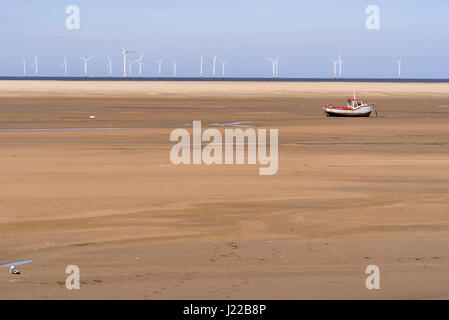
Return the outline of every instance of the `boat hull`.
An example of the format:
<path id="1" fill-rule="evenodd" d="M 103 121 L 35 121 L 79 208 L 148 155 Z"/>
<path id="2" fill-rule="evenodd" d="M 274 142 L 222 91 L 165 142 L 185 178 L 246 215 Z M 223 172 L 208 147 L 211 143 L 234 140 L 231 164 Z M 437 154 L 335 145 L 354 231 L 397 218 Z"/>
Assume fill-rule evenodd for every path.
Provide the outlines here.
<path id="1" fill-rule="evenodd" d="M 370 117 L 371 113 L 371 112 L 360 114 L 345 114 L 333 112 L 332 111 L 328 112 L 326 111 L 327 116 L 332 117 Z"/>
<path id="2" fill-rule="evenodd" d="M 369 117 L 371 114 L 373 110 L 373 106 L 371 105 L 369 106 L 362 106 L 358 108 L 353 108 L 355 109 L 349 108 L 338 107 L 328 106 L 324 107 L 324 111 L 328 117 Z"/>

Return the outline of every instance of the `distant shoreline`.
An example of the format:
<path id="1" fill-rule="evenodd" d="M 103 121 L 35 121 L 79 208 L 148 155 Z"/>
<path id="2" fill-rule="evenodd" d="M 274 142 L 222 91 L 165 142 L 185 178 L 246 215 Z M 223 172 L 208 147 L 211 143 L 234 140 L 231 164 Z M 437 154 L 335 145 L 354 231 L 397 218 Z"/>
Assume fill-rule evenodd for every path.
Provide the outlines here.
<path id="1" fill-rule="evenodd" d="M 129 77 L 125 78 L 121 77 L 68 77 L 38 76 L 0 76 L 0 81 L 2 80 L 49 81 L 133 81 L 156 82 L 174 82 L 178 81 L 205 82 L 332 82 L 372 82 L 395 83 L 449 83 L 449 79 L 434 79 L 416 78 L 404 79 L 382 78 L 345 78 L 341 79 L 327 78 L 279 78 L 275 79 L 271 78 L 251 77 L 218 77 L 214 78 L 206 77 Z"/>

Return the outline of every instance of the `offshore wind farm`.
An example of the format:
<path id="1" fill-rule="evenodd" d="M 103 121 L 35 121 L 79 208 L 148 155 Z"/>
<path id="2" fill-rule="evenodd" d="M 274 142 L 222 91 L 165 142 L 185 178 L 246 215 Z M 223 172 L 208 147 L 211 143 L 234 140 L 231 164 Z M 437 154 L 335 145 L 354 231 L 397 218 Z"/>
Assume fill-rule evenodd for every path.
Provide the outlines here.
<path id="1" fill-rule="evenodd" d="M 83 63 L 83 72 L 77 76 L 74 71 L 69 74 L 68 69 L 67 55 L 64 58 L 64 63 L 59 67 L 63 69 L 63 75 L 51 75 L 39 76 L 39 62 L 36 55 L 33 56 L 32 64 L 30 66 L 30 73 L 27 73 L 27 62 L 24 57 L 20 66 L 23 73 L 22 75 L 0 75 L 0 79 L 19 80 L 23 79 L 32 80 L 76 80 L 117 81 L 121 80 L 128 81 L 133 80 L 142 81 L 217 81 L 217 78 L 221 81 L 311 81 L 333 81 L 333 80 L 354 82 L 355 81 L 363 81 L 384 82 L 389 81 L 404 82 L 448 82 L 449 78 L 405 78 L 401 77 L 403 59 L 397 60 L 397 76 L 389 77 L 379 77 L 373 78 L 360 76 L 352 78 L 343 76 L 343 61 L 340 53 L 338 53 L 336 60 L 330 60 L 332 68 L 330 73 L 334 76 L 326 77 L 279 77 L 279 70 L 280 57 L 273 58 L 265 57 L 271 64 L 271 76 L 261 77 L 242 76 L 238 77 L 228 76 L 225 72 L 225 67 L 228 61 L 224 61 L 216 55 L 210 58 L 211 66 L 211 71 L 209 76 L 205 76 L 204 69 L 204 55 L 199 58 L 198 75 L 183 76 L 179 77 L 177 74 L 177 63 L 172 59 L 172 75 L 162 73 L 164 58 L 153 59 L 153 63 L 157 65 L 155 72 L 151 76 L 150 71 L 144 74 L 144 68 L 148 67 L 143 62 L 143 51 L 137 59 L 127 62 L 127 55 L 138 52 L 126 50 L 118 39 L 121 51 L 121 56 L 123 60 L 123 74 L 118 76 L 113 74 L 113 63 L 110 56 L 106 57 L 105 62 L 107 62 L 106 75 L 95 75 L 87 73 L 88 63 L 92 58 L 78 57 Z M 135 63 L 138 68 L 138 74 L 133 76 L 132 67 Z M 221 65 L 221 72 L 217 73 L 217 60 Z"/>
<path id="2" fill-rule="evenodd" d="M 177 78 L 177 64 L 172 59 L 173 67 L 173 72 L 171 76 L 177 81 L 181 81 L 201 79 L 213 79 L 217 78 L 217 60 L 221 65 L 221 79 L 228 81 L 246 81 L 250 80 L 259 81 L 266 81 L 270 77 L 225 77 L 225 66 L 227 62 L 217 56 L 213 56 L 209 59 L 211 70 L 210 76 L 204 78 L 204 54 L 199 59 L 199 72 L 197 76 L 193 75 Z M 155 75 L 144 75 L 143 68 L 146 67 L 143 61 L 143 51 L 138 59 L 127 61 L 128 54 L 138 53 L 136 50 L 127 50 L 123 45 L 117 36 L 118 43 L 120 50 L 120 55 L 123 60 L 123 74 L 120 76 L 115 76 L 115 81 L 121 78 L 125 80 L 128 78 L 134 79 L 141 78 L 140 80 L 154 80 Z M 332 79 L 331 77 L 289 77 L 279 78 L 279 65 L 281 57 L 265 57 L 271 64 L 271 80 L 286 81 L 304 81 L 313 80 L 328 81 Z M 64 69 L 63 77 L 75 80 L 82 80 L 81 77 L 99 80 L 107 80 L 106 76 L 96 75 L 90 75 L 87 71 L 88 63 L 93 57 L 77 57 L 83 61 L 83 75 L 68 74 L 68 67 L 67 56 L 65 56 L 63 65 L 60 66 Z M 27 76 L 27 69 L 26 58 L 23 58 L 22 63 L 20 67 L 23 72 L 23 78 L 32 79 L 42 79 L 46 78 L 55 80 L 62 79 L 60 75 L 48 75 L 39 77 L 38 66 L 39 62 L 35 54 L 31 68 L 34 68 L 34 77 Z M 333 79 L 343 80 L 343 60 L 339 51 L 336 60 L 331 60 L 333 68 Z M 159 81 L 164 80 L 168 80 L 169 75 L 163 76 L 162 70 L 164 58 L 152 59 L 157 65 L 156 75 Z M 106 56 L 108 77 L 112 80 L 113 76 L 113 64 L 110 56 Z M 386 81 L 396 78 L 370 78 L 361 76 L 357 78 L 350 78 L 345 81 L 352 81 L 355 79 L 359 79 L 363 81 L 369 79 L 373 81 Z M 402 58 L 397 61 L 398 67 L 398 73 L 396 79 L 401 80 Z M 133 76 L 132 71 L 132 65 L 137 64 L 139 69 L 138 76 Z M 1 76 L 0 74 L 0 79 L 21 79 L 17 76 L 11 75 Z M 424 79 L 422 80 L 437 81 L 446 81 L 443 79 Z M 408 81 L 415 81 L 417 80 L 409 77 Z"/>

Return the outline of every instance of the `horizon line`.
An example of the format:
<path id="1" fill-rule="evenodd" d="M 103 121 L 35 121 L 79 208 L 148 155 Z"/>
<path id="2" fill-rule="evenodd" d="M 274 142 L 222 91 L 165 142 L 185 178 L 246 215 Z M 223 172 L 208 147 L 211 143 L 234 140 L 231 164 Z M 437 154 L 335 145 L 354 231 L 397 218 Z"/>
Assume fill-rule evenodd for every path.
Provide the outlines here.
<path id="1" fill-rule="evenodd" d="M 156 76 L 150 77 L 128 77 L 114 76 L 112 77 L 106 76 L 31 76 L 0 76 L 0 80 L 29 81 L 39 81 L 37 80 L 48 81 L 52 80 L 59 81 L 130 81 L 167 82 L 184 81 L 223 82 L 305 82 L 386 82 L 405 83 L 416 82 L 432 82 L 449 83 L 449 78 L 365 78 L 341 78 L 301 77 L 283 77 L 279 78 L 265 77 L 185 77 L 175 77 L 171 76 L 165 77 L 160 77 Z"/>

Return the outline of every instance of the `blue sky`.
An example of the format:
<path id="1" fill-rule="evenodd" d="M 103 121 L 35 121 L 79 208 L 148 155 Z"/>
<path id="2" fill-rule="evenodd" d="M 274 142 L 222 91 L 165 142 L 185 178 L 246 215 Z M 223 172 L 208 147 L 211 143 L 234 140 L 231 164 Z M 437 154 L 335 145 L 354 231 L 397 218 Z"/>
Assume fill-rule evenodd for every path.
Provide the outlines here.
<path id="1" fill-rule="evenodd" d="M 106 76 L 107 55 L 115 62 L 113 73 L 118 76 L 122 73 L 121 60 L 117 36 L 130 49 L 144 52 L 144 76 L 154 76 L 157 72 L 157 64 L 152 60 L 164 57 L 163 75 L 172 75 L 171 60 L 177 60 L 178 76 L 197 76 L 199 72 L 199 56 L 206 56 L 205 75 L 211 75 L 211 58 L 215 55 L 227 61 L 226 70 L 227 76 L 271 76 L 271 65 L 266 56 L 280 56 L 279 77 L 331 77 L 333 73 L 332 61 L 340 50 L 343 60 L 343 76 L 348 77 L 395 77 L 397 72 L 396 60 L 403 58 L 403 78 L 449 78 L 449 0 L 395 0 L 344 0 L 298 0 L 294 1 L 272 0 L 183 1 L 177 0 L 156 1 L 148 0 L 117 1 L 113 0 L 0 0 L 0 40 L 3 45 L 0 58 L 0 75 L 22 75 L 21 63 L 24 56 L 28 63 L 28 74 L 33 73 L 30 67 L 34 52 L 40 57 L 40 75 L 62 75 L 61 65 L 65 55 L 68 59 L 69 74 L 75 76 L 82 74 L 83 66 L 77 56 L 94 56 L 89 65 L 89 74 L 96 76 Z M 367 15 L 364 11 L 368 5 L 377 5 L 380 9 L 380 30 L 369 30 L 364 26 Z M 67 6 L 72 4 L 80 7 L 80 30 L 68 30 L 65 25 Z M 221 73 L 221 65 L 217 65 L 217 73 Z"/>

